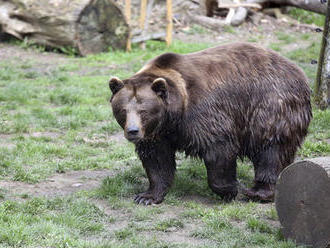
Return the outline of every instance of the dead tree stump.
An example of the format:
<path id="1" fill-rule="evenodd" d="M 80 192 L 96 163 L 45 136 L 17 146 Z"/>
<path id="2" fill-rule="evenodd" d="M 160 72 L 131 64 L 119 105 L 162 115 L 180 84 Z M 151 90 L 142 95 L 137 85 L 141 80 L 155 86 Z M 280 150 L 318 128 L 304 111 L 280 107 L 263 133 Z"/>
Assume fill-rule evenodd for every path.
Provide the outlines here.
<path id="1" fill-rule="evenodd" d="M 12 35 L 22 40 L 57 48 L 65 46 L 76 48 L 81 55 L 85 55 L 98 52 L 107 51 L 109 47 L 115 48 L 125 48 L 129 32 L 129 28 L 123 13 L 114 1 L 110 0 L 55 0 L 47 1 L 25 0 L 0 0 L 0 31 Z"/>
<path id="2" fill-rule="evenodd" d="M 320 248 L 327 248 L 330 244 L 330 157 L 322 157 L 320 158 L 310 159 L 294 163 L 285 169 L 280 175 L 276 186 L 275 201 L 279 219 L 283 227 L 283 234 L 286 238 L 294 240 L 299 244 Z"/>
<path id="3" fill-rule="evenodd" d="M 324 109 L 330 106 L 330 3 L 328 0 L 327 7 L 326 19 L 325 21 L 322 42 L 321 49 L 320 53 L 318 69 L 315 86 L 315 97 L 314 99 L 319 108 Z"/>

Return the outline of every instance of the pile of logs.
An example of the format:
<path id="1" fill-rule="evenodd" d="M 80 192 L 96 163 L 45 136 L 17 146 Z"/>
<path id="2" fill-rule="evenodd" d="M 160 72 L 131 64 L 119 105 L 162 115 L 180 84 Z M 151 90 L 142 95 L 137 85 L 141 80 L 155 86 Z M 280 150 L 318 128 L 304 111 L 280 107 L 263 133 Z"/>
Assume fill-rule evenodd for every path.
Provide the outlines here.
<path id="1" fill-rule="evenodd" d="M 172 20 L 177 21 L 177 15 L 189 20 L 189 21 L 220 32 L 222 27 L 228 25 L 237 26 L 243 23 L 249 14 L 254 13 L 256 17 L 257 11 L 268 11 L 274 7 L 293 6 L 322 14 L 326 13 L 327 8 L 325 4 L 326 0 L 207 0 L 166 0 L 161 1 L 151 0 L 51 0 L 47 1 L 27 0 L 0 0 L 0 38 L 2 33 L 12 35 L 19 39 L 56 48 L 69 47 L 75 48 L 79 54 L 84 55 L 106 51 L 110 48 L 115 49 L 120 48 L 129 50 L 131 42 L 142 42 L 149 39 L 162 39 L 166 38 L 167 44 L 170 44 L 172 31 Z M 225 18 L 213 18 L 213 14 L 219 14 Z M 275 10 L 275 15 L 280 15 L 279 11 Z M 150 27 L 149 23 L 157 24 Z M 173 1 L 173 15 L 172 12 L 172 1 Z"/>
<path id="2" fill-rule="evenodd" d="M 155 5 L 155 0 L 85 0 L 51 0 L 47 1 L 25 0 L 0 0 L 0 39 L 2 34 L 8 34 L 29 43 L 45 45 L 46 47 L 57 48 L 69 47 L 75 49 L 82 56 L 93 53 L 108 51 L 110 49 L 125 49 L 130 50 L 131 43 L 139 43 L 149 39 L 166 39 L 168 46 L 171 42 L 172 28 L 172 0 L 166 0 L 166 9 L 158 11 Z M 166 29 L 160 25 L 157 26 L 158 31 L 148 29 L 151 15 L 155 11 L 167 16 L 162 17 L 162 22 L 166 23 Z"/>
<path id="3" fill-rule="evenodd" d="M 25 0 L 0 0 L 0 32 L 9 34 L 19 39 L 48 46 L 57 48 L 68 47 L 73 47 L 82 55 L 107 51 L 108 47 L 117 48 L 125 48 L 129 32 L 129 27 L 122 11 L 114 1 L 110 0 L 51 0 L 47 1 Z"/>
<path id="4" fill-rule="evenodd" d="M 326 0 L 307 0 L 309 1 L 301 0 L 244 0 L 206 0 L 197 2 L 193 0 L 182 2 L 180 8 L 185 9 L 186 14 L 191 21 L 206 27 L 218 31 L 222 29 L 220 28 L 227 25 L 238 26 L 245 22 L 248 14 L 252 14 L 252 16 L 258 12 L 262 12 L 266 14 L 271 14 L 279 18 L 283 17 L 280 11 L 281 7 L 291 6 L 311 11 L 317 13 L 325 15 L 327 10 Z M 223 16 L 225 18 L 213 18 L 215 15 Z M 200 9 L 199 14 L 196 15 L 196 9 Z M 293 19 L 289 22 L 295 22 Z M 287 15 L 285 18 L 290 19 Z"/>

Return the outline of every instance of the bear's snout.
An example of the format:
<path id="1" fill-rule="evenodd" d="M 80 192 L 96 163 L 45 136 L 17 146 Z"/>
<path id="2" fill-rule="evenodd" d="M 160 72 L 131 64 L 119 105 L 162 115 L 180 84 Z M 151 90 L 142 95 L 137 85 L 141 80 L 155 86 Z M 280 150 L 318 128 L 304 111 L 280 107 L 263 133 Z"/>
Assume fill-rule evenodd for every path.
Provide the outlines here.
<path id="1" fill-rule="evenodd" d="M 138 126 L 134 125 L 130 125 L 125 128 L 125 135 L 126 139 L 134 143 L 136 142 L 143 137 L 141 129 Z"/>
<path id="2" fill-rule="evenodd" d="M 134 143 L 136 142 L 143 137 L 143 133 L 141 129 L 141 121 L 140 116 L 135 112 L 137 111 L 129 111 L 127 115 L 127 121 L 125 127 L 125 135 L 126 139 Z"/>
<path id="3" fill-rule="evenodd" d="M 129 126 L 131 127 L 127 127 L 126 132 L 127 133 L 126 138 L 130 141 L 134 142 L 136 140 L 140 138 L 140 129 L 136 126 Z"/>

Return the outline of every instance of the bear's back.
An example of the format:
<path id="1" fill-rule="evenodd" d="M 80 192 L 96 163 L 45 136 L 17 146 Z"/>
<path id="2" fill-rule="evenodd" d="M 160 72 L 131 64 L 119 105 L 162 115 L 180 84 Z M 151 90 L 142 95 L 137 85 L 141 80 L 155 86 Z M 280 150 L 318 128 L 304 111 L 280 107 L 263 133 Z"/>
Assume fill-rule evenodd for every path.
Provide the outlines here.
<path id="1" fill-rule="evenodd" d="M 180 73 L 184 76 L 193 74 L 200 81 L 206 84 L 206 89 L 213 89 L 224 84 L 243 84 L 262 83 L 266 81 L 277 80 L 285 80 L 292 79 L 305 82 L 306 78 L 304 74 L 296 65 L 273 51 L 267 50 L 252 44 L 246 43 L 233 43 L 203 50 L 199 52 L 183 55 L 181 66 L 176 66 Z"/>

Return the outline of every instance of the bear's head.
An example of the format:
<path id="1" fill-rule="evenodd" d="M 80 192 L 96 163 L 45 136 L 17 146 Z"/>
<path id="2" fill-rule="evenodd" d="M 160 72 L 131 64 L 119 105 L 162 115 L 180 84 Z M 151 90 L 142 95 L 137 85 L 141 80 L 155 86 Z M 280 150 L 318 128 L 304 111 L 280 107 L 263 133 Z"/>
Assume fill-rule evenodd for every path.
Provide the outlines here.
<path id="1" fill-rule="evenodd" d="M 119 124 L 124 130 L 125 137 L 131 142 L 136 143 L 140 141 L 140 140 L 153 138 L 157 131 L 161 126 L 164 120 L 169 102 L 168 91 L 168 82 L 164 78 L 148 75 L 150 76 L 138 76 L 127 79 L 123 81 L 116 77 L 112 77 L 109 82 L 109 87 L 112 92 L 112 96 L 110 100 L 114 116 Z"/>

